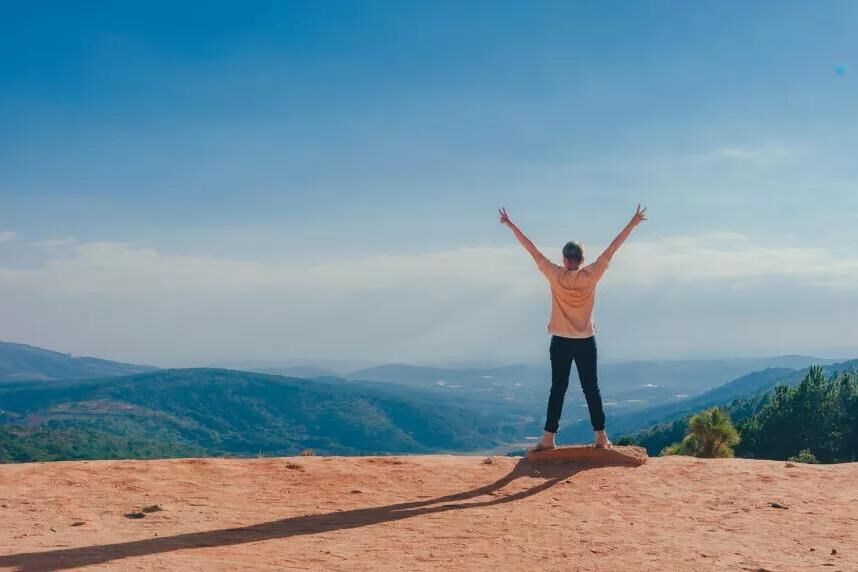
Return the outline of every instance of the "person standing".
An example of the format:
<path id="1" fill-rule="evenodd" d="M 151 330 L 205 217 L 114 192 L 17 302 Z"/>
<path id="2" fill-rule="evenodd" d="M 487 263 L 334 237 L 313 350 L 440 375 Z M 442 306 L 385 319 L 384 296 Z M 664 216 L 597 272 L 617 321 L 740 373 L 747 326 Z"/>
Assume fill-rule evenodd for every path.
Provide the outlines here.
<path id="1" fill-rule="evenodd" d="M 597 348 L 595 336 L 596 328 L 592 317 L 597 285 L 606 270 L 613 256 L 638 224 L 646 220 L 646 209 L 639 206 L 631 220 L 593 263 L 584 266 L 585 257 L 582 245 L 576 242 L 569 242 L 562 248 L 563 266 L 556 265 L 543 255 L 512 221 L 504 208 L 499 209 L 501 223 L 509 227 L 523 247 L 532 255 L 537 266 L 549 283 L 552 301 L 551 314 L 547 329 L 551 337 L 549 350 L 552 380 L 543 437 L 533 450 L 553 449 L 557 446 L 555 440 L 573 361 L 576 365 L 579 379 L 586 401 L 595 437 L 595 446 L 609 449 L 612 445 L 605 432 L 605 417 L 598 382 Z"/>

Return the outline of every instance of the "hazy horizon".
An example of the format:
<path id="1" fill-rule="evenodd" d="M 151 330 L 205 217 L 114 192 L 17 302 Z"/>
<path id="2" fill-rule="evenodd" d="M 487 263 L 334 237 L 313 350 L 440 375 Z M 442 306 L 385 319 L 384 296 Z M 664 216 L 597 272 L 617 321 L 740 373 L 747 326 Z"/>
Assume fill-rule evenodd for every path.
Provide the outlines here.
<path id="1" fill-rule="evenodd" d="M 279 359 L 275 357 L 264 359 L 236 359 L 202 362 L 183 361 L 175 362 L 156 361 L 144 362 L 122 359 L 115 356 L 99 354 L 78 354 L 55 347 L 42 347 L 19 340 L 0 339 L 0 343 L 19 344 L 70 355 L 76 358 L 93 358 L 161 368 L 223 368 L 241 370 L 252 370 L 305 367 L 326 369 L 340 375 L 378 366 L 395 365 L 436 368 L 457 369 L 489 369 L 520 366 L 534 367 L 536 366 L 549 367 L 547 360 L 538 358 L 530 360 L 514 361 L 462 360 L 458 361 L 418 361 L 412 362 L 392 361 L 338 360 L 329 358 L 308 356 L 296 358 Z M 825 362 L 851 361 L 858 358 L 851 348 L 818 353 L 803 354 L 793 353 L 762 355 L 719 355 L 721 354 L 638 358 L 608 358 L 601 361 L 606 365 L 650 362 L 654 363 L 722 361 L 757 361 L 774 360 L 779 358 L 800 357 L 816 358 Z"/>
<path id="2" fill-rule="evenodd" d="M 547 360 L 548 285 L 495 213 L 501 205 L 545 253 L 557 262 L 563 242 L 580 239 L 592 260 L 642 203 L 650 215 L 615 258 L 600 287 L 596 313 L 600 357 L 607 361 L 802 355 L 858 356 L 858 120 L 858 4 L 832 1 L 668 4 L 494 3 L 181 3 L 55 5 L 51 10 L 16 4 L 0 25 L 0 173 L 0 338 L 73 353 L 154 365 L 190 365 L 242 360 L 331 359 L 377 363 L 536 363 Z"/>

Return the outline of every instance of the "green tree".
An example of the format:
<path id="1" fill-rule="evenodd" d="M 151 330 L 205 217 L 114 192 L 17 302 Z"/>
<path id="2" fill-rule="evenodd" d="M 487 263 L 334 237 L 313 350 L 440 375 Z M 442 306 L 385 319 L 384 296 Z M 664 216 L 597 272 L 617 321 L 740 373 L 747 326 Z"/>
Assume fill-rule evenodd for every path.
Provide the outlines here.
<path id="1" fill-rule="evenodd" d="M 794 387 L 779 386 L 774 389 L 770 401 L 757 413 L 739 425 L 743 440 L 736 453 L 740 456 L 783 460 L 798 454 L 802 450 L 811 450 L 819 461 L 824 463 L 855 460 L 858 455 L 858 374 L 851 372 L 837 373 L 826 380 L 823 368 L 811 367 L 800 383 Z"/>
<path id="2" fill-rule="evenodd" d="M 719 408 L 711 408 L 692 416 L 689 420 L 688 426 L 689 432 L 681 442 L 665 447 L 661 454 L 666 455 L 676 454 L 710 458 L 734 457 L 733 447 L 740 442 L 740 436 L 727 414 Z"/>

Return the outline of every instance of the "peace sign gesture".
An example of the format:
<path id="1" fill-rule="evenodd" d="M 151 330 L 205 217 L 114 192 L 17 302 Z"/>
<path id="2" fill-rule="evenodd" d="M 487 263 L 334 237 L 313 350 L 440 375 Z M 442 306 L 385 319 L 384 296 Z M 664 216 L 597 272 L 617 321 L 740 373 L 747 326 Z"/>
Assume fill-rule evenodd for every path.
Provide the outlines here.
<path id="1" fill-rule="evenodd" d="M 505 207 L 501 207 L 503 208 L 499 209 L 500 219 L 501 224 L 511 225 L 512 224 L 510 219 L 505 209 Z"/>
<path id="2" fill-rule="evenodd" d="M 647 219 L 646 214 L 646 208 L 641 208 L 640 204 L 638 204 L 637 209 L 635 214 L 632 218 L 632 223 L 635 225 L 639 224 Z"/>

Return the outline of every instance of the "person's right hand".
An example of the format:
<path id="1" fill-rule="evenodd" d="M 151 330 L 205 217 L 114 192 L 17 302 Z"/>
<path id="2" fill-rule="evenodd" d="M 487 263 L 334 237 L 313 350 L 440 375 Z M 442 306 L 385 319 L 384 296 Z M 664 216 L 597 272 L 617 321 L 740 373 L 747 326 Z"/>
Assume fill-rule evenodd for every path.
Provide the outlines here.
<path id="1" fill-rule="evenodd" d="M 505 209 L 505 207 L 503 207 L 499 209 L 500 219 L 500 223 L 503 224 L 510 226 L 512 223 Z"/>
<path id="2" fill-rule="evenodd" d="M 636 212 L 633 216 L 631 222 L 635 225 L 637 225 L 646 220 L 647 220 L 646 213 L 647 208 L 643 208 L 638 203 Z"/>

